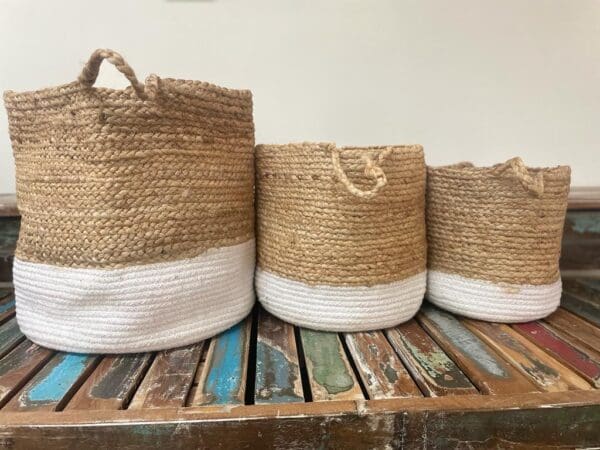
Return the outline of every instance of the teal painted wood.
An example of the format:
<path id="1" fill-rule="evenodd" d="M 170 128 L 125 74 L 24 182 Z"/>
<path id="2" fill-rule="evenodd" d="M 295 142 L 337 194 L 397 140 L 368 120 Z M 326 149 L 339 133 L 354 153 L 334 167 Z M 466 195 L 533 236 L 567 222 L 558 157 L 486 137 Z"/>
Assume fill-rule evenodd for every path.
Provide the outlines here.
<path id="1" fill-rule="evenodd" d="M 304 398 L 296 343 L 293 325 L 286 323 L 275 317 L 262 308 L 259 313 L 257 336 L 256 358 L 255 403 L 280 403 L 303 402 Z"/>
<path id="2" fill-rule="evenodd" d="M 456 395 L 477 394 L 477 390 L 454 362 L 444 352 L 439 346 L 421 327 L 414 319 L 385 331 L 390 342 L 402 360 L 407 369 L 424 394 L 431 397 L 450 395 Z"/>
<path id="3" fill-rule="evenodd" d="M 338 334 L 301 328 L 300 332 L 313 401 L 340 400 L 356 400 L 365 398 L 363 394 L 346 355 Z"/>
<path id="4" fill-rule="evenodd" d="M 0 325 L 6 321 L 14 315 L 15 311 L 15 300 L 14 295 L 11 291 L 2 297 L 0 297 Z"/>
<path id="5" fill-rule="evenodd" d="M 600 304 L 596 304 L 585 300 L 575 295 L 573 295 L 567 292 L 563 292 L 561 299 L 561 306 L 565 309 L 589 321 L 598 327 L 600 327 Z"/>
<path id="6" fill-rule="evenodd" d="M 417 318 L 423 326 L 444 350 L 457 364 L 482 393 L 489 394 L 520 393 L 535 392 L 540 390 L 529 378 L 520 373 L 459 321 L 456 317 L 429 304 L 424 304 Z"/>
<path id="7" fill-rule="evenodd" d="M 7 354 L 11 350 L 19 344 L 24 338 L 24 337 L 19 328 L 15 317 L 0 325 L 0 358 Z"/>
<path id="8" fill-rule="evenodd" d="M 88 378 L 68 404 L 64 410 L 75 409 L 89 410 L 112 409 L 122 409 L 133 395 L 152 358 L 152 353 L 140 354 L 111 355 L 104 357 L 94 371 Z"/>
<path id="9" fill-rule="evenodd" d="M 67 353 L 59 352 L 46 365 L 4 409 L 16 411 L 35 410 L 45 410 L 49 411 L 60 410 L 95 367 L 97 356 L 93 355 Z"/>
<path id="10" fill-rule="evenodd" d="M 191 405 L 221 405 L 244 404 L 251 329 L 251 317 L 248 318 L 234 326 L 212 339 L 197 390 Z"/>
<path id="11" fill-rule="evenodd" d="M 51 357 L 54 353 L 52 350 L 46 349 L 35 344 L 28 340 L 25 340 L 3 358 L 0 361 L 0 408 L 9 401 L 12 396 L 28 382 L 31 378 Z"/>

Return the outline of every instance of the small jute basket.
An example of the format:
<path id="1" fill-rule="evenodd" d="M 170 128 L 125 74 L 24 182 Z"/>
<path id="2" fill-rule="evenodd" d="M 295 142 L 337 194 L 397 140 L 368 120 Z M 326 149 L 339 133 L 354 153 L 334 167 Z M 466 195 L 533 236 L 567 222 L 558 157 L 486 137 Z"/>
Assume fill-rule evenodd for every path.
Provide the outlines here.
<path id="1" fill-rule="evenodd" d="M 258 298 L 267 310 L 285 320 L 309 328 L 334 331 L 357 331 L 390 327 L 411 318 L 420 307 L 425 291 L 426 276 L 425 193 L 425 168 L 423 152 L 421 146 L 358 147 L 338 148 L 333 144 L 304 143 L 284 145 L 259 145 L 256 152 L 257 182 L 257 246 L 258 264 L 255 282 Z"/>
<path id="2" fill-rule="evenodd" d="M 428 275 L 427 297 L 430 301 L 447 310 L 477 319 L 502 322 L 521 322 L 542 318 L 553 312 L 560 305 L 561 283 L 558 264 L 570 182 L 570 168 L 566 166 L 550 168 L 527 168 L 520 158 L 514 158 L 504 163 L 484 168 L 475 167 L 468 162 L 449 166 L 428 168 L 427 197 Z"/>
<path id="3" fill-rule="evenodd" d="M 254 133 L 251 92 L 232 90 L 201 82 L 159 78 L 151 74 L 143 85 L 120 55 L 108 49 L 95 51 L 76 82 L 26 93 L 6 92 L 4 96 L 16 166 L 18 204 L 22 219 L 14 266 L 14 279 L 18 321 L 21 329 L 34 343 L 65 351 L 125 353 L 163 349 L 196 342 L 224 330 L 245 317 L 253 306 L 254 240 L 253 186 L 254 176 Z M 119 90 L 93 87 L 101 64 L 106 58 L 129 80 L 132 86 Z"/>

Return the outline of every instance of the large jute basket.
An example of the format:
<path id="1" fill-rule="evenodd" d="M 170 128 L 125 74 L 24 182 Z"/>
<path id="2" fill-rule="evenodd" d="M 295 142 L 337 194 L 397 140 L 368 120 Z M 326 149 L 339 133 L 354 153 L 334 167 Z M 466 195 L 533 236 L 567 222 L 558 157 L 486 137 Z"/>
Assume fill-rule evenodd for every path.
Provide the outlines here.
<path id="1" fill-rule="evenodd" d="M 390 327 L 411 318 L 421 305 L 426 284 L 426 250 L 424 210 L 426 172 L 422 147 L 418 146 L 339 148 L 332 144 L 305 144 L 259 145 L 256 154 L 257 180 L 257 245 L 258 265 L 255 283 L 259 300 L 267 310 L 285 320 L 309 328 L 334 331 L 356 331 Z"/>
<path id="2" fill-rule="evenodd" d="M 17 198 L 22 220 L 14 267 L 17 319 L 22 331 L 34 342 L 52 348 L 77 352 L 133 352 L 163 349 L 199 341 L 233 325 L 247 314 L 253 305 L 254 241 L 253 191 L 254 169 L 254 133 L 251 92 L 231 90 L 201 82 L 159 78 L 151 74 L 143 85 L 120 55 L 110 50 L 96 50 L 75 82 L 27 93 L 4 93 L 16 166 Z M 106 58 L 132 83 L 125 90 L 93 88 L 100 65 Z"/>
<path id="3" fill-rule="evenodd" d="M 541 318 L 553 312 L 560 303 L 561 283 L 558 264 L 570 181 L 570 168 L 566 166 L 551 168 L 527 168 L 520 158 L 514 158 L 504 163 L 481 169 L 467 163 L 444 167 L 428 168 L 427 196 L 428 274 L 427 296 L 430 301 L 447 310 L 470 317 L 484 320 L 504 322 L 522 322 Z"/>

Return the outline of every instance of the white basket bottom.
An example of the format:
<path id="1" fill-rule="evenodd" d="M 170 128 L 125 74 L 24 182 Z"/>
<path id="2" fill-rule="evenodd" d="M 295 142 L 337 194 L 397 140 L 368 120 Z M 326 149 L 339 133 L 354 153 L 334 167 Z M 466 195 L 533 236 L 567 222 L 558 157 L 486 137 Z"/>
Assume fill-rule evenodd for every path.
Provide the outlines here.
<path id="1" fill-rule="evenodd" d="M 14 258 L 14 281 L 18 324 L 25 335 L 39 345 L 65 351 L 84 353 L 124 353 L 154 351 L 191 344 L 210 337 L 230 327 L 244 318 L 250 311 L 254 302 L 253 280 L 255 259 L 254 239 L 241 244 L 209 250 L 194 258 L 113 269 L 68 268 L 24 261 Z"/>
<path id="2" fill-rule="evenodd" d="M 257 268 L 255 283 L 258 299 L 265 309 L 281 319 L 303 327 L 319 330 L 345 332 L 365 331 L 392 327 L 408 320 L 416 314 L 423 300 L 426 282 L 426 271 L 403 280 L 391 283 L 371 286 L 347 286 L 311 285 L 279 276 Z"/>
<path id="3" fill-rule="evenodd" d="M 488 321 L 513 323 L 530 321 L 545 317 L 555 311 L 559 307 L 562 287 L 561 280 L 545 285 L 527 285 L 499 284 L 486 281 L 468 278 L 459 275 L 429 270 L 428 275 L 427 292 L 426 297 L 432 303 L 448 311 L 468 317 Z"/>

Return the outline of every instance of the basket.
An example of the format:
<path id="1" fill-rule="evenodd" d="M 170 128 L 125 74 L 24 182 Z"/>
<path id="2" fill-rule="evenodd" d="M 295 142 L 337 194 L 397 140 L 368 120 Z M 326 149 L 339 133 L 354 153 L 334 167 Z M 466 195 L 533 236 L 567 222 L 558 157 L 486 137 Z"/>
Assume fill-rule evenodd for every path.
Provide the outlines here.
<path id="1" fill-rule="evenodd" d="M 259 145 L 256 154 L 257 180 L 257 271 L 255 283 L 258 299 L 267 310 L 285 320 L 308 328 L 332 331 L 353 331 L 377 329 L 392 326 L 411 318 L 421 305 L 426 284 L 426 242 L 424 210 L 426 172 L 422 148 L 418 146 L 339 148 L 332 144 L 303 143 L 284 145 Z"/>
<path id="2" fill-rule="evenodd" d="M 477 168 L 468 163 L 428 169 L 427 198 L 428 273 L 427 297 L 432 302 L 452 312 L 477 319 L 502 322 L 521 322 L 542 318 L 553 312 L 560 305 L 561 283 L 559 272 L 559 257 L 570 182 L 570 168 L 566 166 L 551 168 L 526 168 L 521 158 L 513 158 L 505 163 L 485 168 Z"/>
<path id="3" fill-rule="evenodd" d="M 110 50 L 96 50 L 76 82 L 27 93 L 4 93 L 16 167 L 18 208 L 23 216 L 14 267 L 14 278 L 18 322 L 22 331 L 33 341 L 44 346 L 67 351 L 124 353 L 164 349 L 196 342 L 224 330 L 245 317 L 254 303 L 253 284 L 254 263 L 253 162 L 254 134 L 251 92 L 231 90 L 201 82 L 159 78 L 151 74 L 143 85 L 120 55 Z M 125 90 L 117 90 L 93 87 L 101 64 L 106 58 L 132 83 Z"/>

